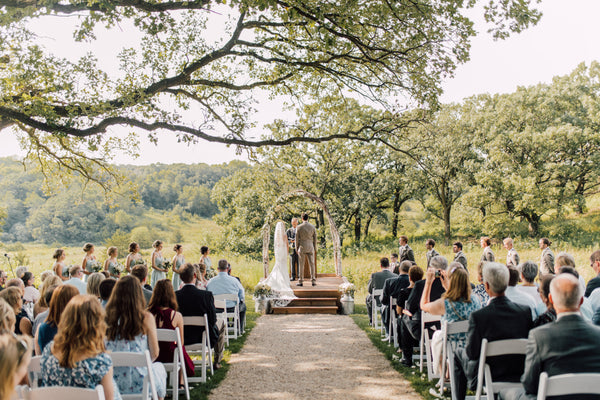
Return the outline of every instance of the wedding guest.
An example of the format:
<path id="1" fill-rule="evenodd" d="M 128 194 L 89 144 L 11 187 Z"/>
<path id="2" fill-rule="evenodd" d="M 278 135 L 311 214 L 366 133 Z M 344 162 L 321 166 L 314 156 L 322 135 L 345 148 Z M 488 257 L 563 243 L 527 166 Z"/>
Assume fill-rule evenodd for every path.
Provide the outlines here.
<path id="1" fill-rule="evenodd" d="M 75 265 L 70 268 L 69 273 L 71 277 L 70 279 L 64 282 L 64 284 L 68 284 L 74 286 L 79 290 L 80 294 L 87 294 L 87 288 L 86 284 L 82 280 L 84 275 L 82 267 L 78 266 L 79 265 Z"/>
<path id="2" fill-rule="evenodd" d="M 40 286 L 48 277 L 55 276 L 54 272 L 50 270 L 44 270 L 40 275 Z"/>
<path id="3" fill-rule="evenodd" d="M 40 292 L 36 289 L 34 285 L 35 281 L 35 277 L 32 272 L 26 271 L 21 279 L 25 287 L 24 292 L 23 299 L 25 303 L 35 303 L 39 300 L 40 296 Z"/>
<path id="4" fill-rule="evenodd" d="M 539 271 L 540 277 L 547 274 L 555 274 L 554 263 L 555 258 L 553 253 L 549 246 L 553 243 L 547 238 L 541 238 L 539 241 L 539 248 L 542 250 L 540 263 L 539 266 Z"/>
<path id="5" fill-rule="evenodd" d="M 600 250 L 597 250 L 590 255 L 590 265 L 596 275 L 596 276 L 589 281 L 586 287 L 585 292 L 585 297 L 589 297 L 594 290 L 600 286 Z"/>
<path id="6" fill-rule="evenodd" d="M 555 262 L 555 272 L 559 273 L 560 269 L 563 267 L 568 267 L 572 268 L 576 271 L 576 265 L 575 260 L 573 256 L 566 252 L 560 252 L 557 256 Z M 578 279 L 584 293 L 586 289 L 586 284 L 584 278 L 579 274 Z"/>
<path id="7" fill-rule="evenodd" d="M 117 247 L 112 246 L 107 249 L 107 254 L 109 258 L 105 261 L 104 266 L 104 271 L 108 272 L 111 277 L 118 279 L 120 276 L 121 270 L 120 272 L 117 268 L 119 264 L 117 259 L 118 255 L 118 251 Z"/>
<path id="8" fill-rule="evenodd" d="M 583 318 L 587 321 L 593 321 L 594 314 L 594 310 L 593 305 L 590 298 L 583 297 L 583 300 L 579 310 Z M 555 265 L 555 272 L 558 274 L 569 274 L 573 276 L 579 280 L 579 274 L 575 268 L 569 266 L 565 266 L 558 268 Z"/>
<path id="9" fill-rule="evenodd" d="M 23 308 L 22 296 L 20 290 L 16 287 L 7 287 L 6 289 L 0 292 L 0 298 L 3 298 L 12 308 L 16 318 L 14 333 L 21 335 L 22 334 L 32 336 L 32 322 L 27 313 Z"/>
<path id="10" fill-rule="evenodd" d="M 400 273 L 400 264 L 398 261 L 398 254 L 396 253 L 391 253 L 390 258 L 390 270 L 395 274 L 399 275 Z"/>
<path id="11" fill-rule="evenodd" d="M 33 314 L 35 318 L 41 313 L 48 309 L 49 304 L 46 300 L 46 293 L 50 287 L 54 287 L 62 284 L 62 280 L 58 276 L 52 275 L 44 280 L 40 286 L 40 297 L 38 301 L 34 305 Z"/>
<path id="12" fill-rule="evenodd" d="M 480 238 L 480 244 L 483 249 L 483 252 L 481 257 L 481 261 L 486 262 L 494 262 L 495 260 L 495 256 L 490 246 L 491 246 L 491 240 L 489 237 L 485 236 Z"/>
<path id="13" fill-rule="evenodd" d="M 534 319 L 537 318 L 537 304 L 533 297 L 527 293 L 516 288 L 519 281 L 520 272 L 515 268 L 511 267 L 507 267 L 509 271 L 509 283 L 507 289 L 506 287 L 505 295 L 508 299 L 515 303 L 519 304 L 524 305 L 530 308 L 532 315 L 532 320 L 536 320 Z"/>
<path id="14" fill-rule="evenodd" d="M 0 291 L 4 289 L 6 284 L 7 279 L 8 277 L 6 272 L 1 270 L 0 271 Z"/>
<path id="15" fill-rule="evenodd" d="M 208 281 L 206 278 L 207 271 L 206 270 L 206 266 L 202 263 L 198 264 L 194 264 L 195 269 L 196 267 L 196 272 L 197 276 L 195 284 L 196 287 L 202 290 L 205 290 L 208 283 Z"/>
<path id="16" fill-rule="evenodd" d="M 519 265 L 518 268 L 522 281 L 521 285 L 516 286 L 517 290 L 519 290 L 529 295 L 534 299 L 536 303 L 536 307 L 543 303 L 539 293 L 538 286 L 534 282 L 538 274 L 538 266 L 532 261 L 526 261 Z"/>
<path id="17" fill-rule="evenodd" d="M 27 373 L 27 369 L 31 359 L 32 347 L 30 338 L 22 336 L 15 336 L 5 332 L 0 334 L 0 400 L 8 400 L 14 398 L 14 389 L 25 377 Z"/>
<path id="18" fill-rule="evenodd" d="M 509 266 L 513 266 L 511 267 L 517 268 L 520 263 L 520 258 L 518 253 L 514 247 L 513 248 L 514 243 L 513 239 L 509 237 L 508 237 L 503 240 L 503 244 L 506 250 L 508 251 L 506 259 L 506 265 Z"/>
<path id="19" fill-rule="evenodd" d="M 23 278 L 24 274 L 28 271 L 28 267 L 26 266 L 18 266 L 15 271 L 16 278 L 21 279 Z"/>
<path id="20" fill-rule="evenodd" d="M 479 284 L 473 288 L 473 293 L 478 296 L 482 305 L 487 305 L 489 298 L 489 296 L 486 291 L 485 286 L 483 283 L 483 271 L 482 273 L 484 262 L 479 261 L 477 268 L 477 272 Z"/>
<path id="21" fill-rule="evenodd" d="M 168 270 L 164 268 L 163 263 L 164 265 L 165 260 L 162 255 L 163 242 L 157 239 L 152 245 L 154 249 L 151 258 L 151 265 L 152 269 L 151 280 L 150 284 L 153 289 L 157 282 L 162 279 L 166 279 L 166 274 Z"/>
<path id="22" fill-rule="evenodd" d="M 397 299 L 400 291 L 410 285 L 408 273 L 412 265 L 411 261 L 406 260 L 400 263 L 399 272 L 399 276 L 386 279 L 383 288 L 383 292 L 381 298 L 381 303 L 387 307 L 384 310 L 382 307 L 382 322 L 386 327 L 386 332 L 389 336 L 389 322 L 393 312 L 395 317 L 395 310 L 389 309 L 390 299 L 391 298 Z"/>
<path id="23" fill-rule="evenodd" d="M 92 243 L 86 243 L 82 249 L 85 254 L 81 265 L 84 276 L 83 281 L 87 283 L 88 278 L 91 274 L 95 272 L 94 267 L 96 266 L 97 262 L 96 258 L 94 254 L 95 248 Z"/>
<path id="24" fill-rule="evenodd" d="M 25 287 L 23 282 L 22 279 L 18 278 L 13 278 L 8 280 L 6 284 L 6 288 L 12 287 L 16 287 L 19 291 L 19 292 L 22 298 L 23 297 L 25 292 Z"/>
<path id="25" fill-rule="evenodd" d="M 63 285 L 54 290 L 50 303 L 48 315 L 46 319 L 39 327 L 35 334 L 35 351 L 36 355 L 41 355 L 46 345 L 53 340 L 57 332 L 61 316 L 70 300 L 80 293 L 74 286 L 68 285 Z"/>
<path id="26" fill-rule="evenodd" d="M 105 315 L 100 303 L 94 297 L 85 295 L 76 295 L 69 303 L 63 312 L 54 341 L 45 347 L 41 357 L 41 386 L 69 386 L 93 389 L 100 384 L 103 388 L 105 400 L 121 399 L 120 394 L 114 382 L 112 360 L 105 347 L 105 334 L 106 330 Z"/>
<path id="27" fill-rule="evenodd" d="M 131 273 L 134 266 L 138 264 L 144 264 L 142 259 L 142 255 L 138 252 L 140 252 L 140 246 L 135 242 L 129 243 L 129 253 L 126 259 L 125 270 L 126 268 L 127 273 Z"/>
<path id="28" fill-rule="evenodd" d="M 0 332 L 14 332 L 15 328 L 16 321 L 16 317 L 13 308 L 0 296 Z"/>
<path id="29" fill-rule="evenodd" d="M 426 249 L 427 250 L 426 254 L 427 264 L 427 268 L 429 268 L 430 264 L 430 260 L 434 257 L 439 255 L 439 254 L 434 248 L 435 244 L 435 240 L 433 239 L 427 239 L 425 243 Z"/>
<path id="30" fill-rule="evenodd" d="M 154 289 L 152 297 L 148 305 L 147 309 L 151 312 L 155 319 L 156 328 L 174 330 L 179 327 L 180 338 L 182 345 L 184 342 L 184 327 L 182 314 L 177 311 L 178 306 L 174 290 L 172 284 L 167 278 L 158 282 Z M 157 359 L 158 362 L 169 363 L 173 362 L 174 353 L 177 348 L 175 342 L 159 342 L 159 355 Z M 193 362 L 187 353 L 184 346 L 184 364 L 186 368 L 186 372 L 188 376 L 194 376 L 194 366 Z M 183 385 L 183 376 L 180 370 L 180 384 Z"/>
<path id="31" fill-rule="evenodd" d="M 62 249 L 56 249 L 52 258 L 56 260 L 52 268 L 55 274 L 64 281 L 68 280 L 69 278 L 68 274 L 69 270 L 68 266 L 63 263 L 66 258 L 66 252 Z"/>
<path id="32" fill-rule="evenodd" d="M 538 312 L 539 316 L 535 319 L 533 323 L 533 327 L 537 327 L 548 323 L 556 321 L 556 312 L 549 298 L 550 290 L 550 285 L 555 275 L 549 274 L 542 277 L 539 289 L 539 294 L 542 300 L 545 307 L 545 311 L 538 306 Z"/>
<path id="33" fill-rule="evenodd" d="M 402 235 L 399 239 L 399 261 L 402 262 L 406 260 L 414 262 L 415 260 L 414 252 L 412 248 L 408 245 L 408 237 L 404 235 Z"/>
<path id="34" fill-rule="evenodd" d="M 466 256 L 463 252 L 463 246 L 461 242 L 458 241 L 453 243 L 453 251 L 455 254 L 453 261 L 455 261 L 460 262 L 468 271 L 467 264 L 467 260 Z"/>
<path id="35" fill-rule="evenodd" d="M 117 280 L 112 278 L 108 278 L 106 279 L 100 283 L 99 289 L 101 304 L 104 309 L 116 284 Z"/>
<path id="36" fill-rule="evenodd" d="M 172 260 L 172 271 L 173 269 L 172 278 L 172 283 L 174 290 L 178 290 L 182 284 L 181 279 L 179 275 L 179 270 L 185 263 L 185 259 L 183 255 L 183 247 L 181 244 L 177 244 L 172 248 L 176 253 Z"/>
<path id="37" fill-rule="evenodd" d="M 206 246 L 202 246 L 201 249 L 201 256 L 199 262 L 199 264 L 204 264 L 206 269 L 206 273 L 211 277 L 214 276 L 214 271 L 212 267 L 212 262 L 209 256 L 210 252 L 210 249 Z"/>
<path id="38" fill-rule="evenodd" d="M 47 309 L 38 314 L 34 319 L 32 329 L 34 336 L 37 331 L 39 327 L 46 319 L 49 313 L 49 308 L 45 308 Z M 63 286 L 62 280 L 60 284 L 61 285 L 51 286 L 45 291 L 44 297 L 45 303 L 49 305 L 52 297 L 53 293 L 58 287 Z M 60 281 L 59 277 L 55 276 L 59 281 Z"/>
<path id="39" fill-rule="evenodd" d="M 106 346 L 109 351 L 120 351 L 140 353 L 149 350 L 152 361 L 157 360 L 159 349 L 156 328 L 153 315 L 146 310 L 146 305 L 138 279 L 132 276 L 125 276 L 117 281 L 110 298 L 106 306 L 107 338 Z M 156 389 L 159 397 L 164 398 L 166 394 L 166 372 L 162 363 L 153 363 L 150 372 L 145 369 L 139 368 L 120 367 L 115 369 L 115 377 L 120 393 L 125 394 L 142 393 L 144 377 L 148 373 L 153 373 L 155 378 Z"/>
<path id="40" fill-rule="evenodd" d="M 147 265 L 139 264 L 134 266 L 131 272 L 131 275 L 137 278 L 139 282 L 142 289 L 142 293 L 146 304 L 148 304 L 152 295 L 152 291 L 147 289 L 146 285 L 148 270 Z"/>
<path id="41" fill-rule="evenodd" d="M 227 260 L 223 259 L 218 261 L 218 275 L 209 280 L 205 290 L 212 292 L 213 295 L 226 294 L 236 294 L 238 297 L 238 307 L 240 320 L 241 330 L 243 333 L 245 327 L 244 325 L 246 309 L 246 305 L 244 301 L 245 297 L 245 291 L 239 280 L 227 274 L 227 268 L 228 264 Z M 227 312 L 231 313 L 235 311 L 235 302 L 227 299 Z M 217 308 L 217 312 L 221 312 L 223 311 Z"/>
<path id="42" fill-rule="evenodd" d="M 383 289 L 386 281 L 391 278 L 395 278 L 398 277 L 389 270 L 389 260 L 385 257 L 380 258 L 380 271 L 372 273 L 368 282 L 367 288 L 368 294 L 365 300 L 367 308 L 370 324 L 372 324 L 372 305 L 373 301 L 376 301 L 377 306 L 382 307 L 382 313 L 384 313 L 380 297 L 374 299 L 372 294 L 374 290 L 378 290 Z"/>
<path id="43" fill-rule="evenodd" d="M 102 274 L 98 272 L 97 272 L 92 274 L 91 274 L 88 279 L 87 286 L 86 288 L 87 294 L 92 295 L 97 298 L 101 297 L 100 296 L 99 289 L 100 283 L 106 279 L 106 277 Z"/>

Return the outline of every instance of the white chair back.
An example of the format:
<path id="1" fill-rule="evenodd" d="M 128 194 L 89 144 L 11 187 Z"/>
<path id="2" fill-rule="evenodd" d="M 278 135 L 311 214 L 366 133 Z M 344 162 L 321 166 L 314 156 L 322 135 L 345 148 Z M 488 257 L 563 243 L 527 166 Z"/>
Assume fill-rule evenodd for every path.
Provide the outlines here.
<path id="1" fill-rule="evenodd" d="M 214 299 L 214 304 L 216 309 L 221 309 L 224 311 L 217 314 L 217 317 L 222 319 L 225 325 L 226 326 L 227 326 L 229 317 L 228 314 L 227 310 L 226 301 L 225 299 Z M 226 345 L 229 346 L 229 329 L 225 329 L 225 335 Z"/>
<path id="2" fill-rule="evenodd" d="M 388 339 L 388 343 L 391 343 L 393 338 L 395 344 L 396 342 L 397 344 L 397 339 L 396 337 L 397 333 L 395 328 L 394 327 L 396 324 L 395 305 L 396 307 L 396 298 L 390 297 L 389 308 L 389 326 L 388 333 L 389 331 Z"/>
<path id="3" fill-rule="evenodd" d="M 486 362 L 486 358 L 495 356 L 506 355 L 526 354 L 526 347 L 527 339 L 513 339 L 501 340 L 490 342 L 485 338 L 482 340 L 479 364 L 477 388 L 475 399 L 480 400 L 482 395 L 484 380 L 485 382 L 486 392 L 488 400 L 494 400 L 494 394 L 505 388 L 518 388 L 522 387 L 521 382 L 493 382 L 490 366 Z"/>
<path id="4" fill-rule="evenodd" d="M 600 373 L 576 373 L 564 374 L 548 377 L 547 371 L 540 374 L 537 400 L 546 400 L 547 396 L 559 396 L 572 395 L 593 394 L 600 395 Z"/>
<path id="5" fill-rule="evenodd" d="M 450 370 L 450 385 L 452 400 L 458 400 L 456 394 L 456 384 L 452 378 L 453 374 L 452 373 L 454 366 L 454 353 L 455 349 L 452 345 L 452 342 L 448 340 L 449 335 L 468 332 L 469 320 L 460 321 L 449 323 L 446 320 L 442 326 L 443 337 L 442 356 L 442 369 L 440 379 L 440 395 L 442 395 L 444 390 L 444 382 L 446 374 L 446 368 L 449 363 Z"/>
<path id="6" fill-rule="evenodd" d="M 33 356 L 29 364 L 28 369 L 28 377 L 31 388 L 37 388 L 41 373 L 41 356 Z"/>
<path id="7" fill-rule="evenodd" d="M 429 345 L 430 339 L 428 334 L 426 334 L 425 324 L 428 323 L 441 321 L 441 315 L 434 315 L 421 310 L 421 331 L 419 348 L 420 352 L 419 357 L 419 366 L 420 372 L 423 372 L 424 366 L 424 362 L 427 366 L 428 378 L 430 380 L 434 377 L 436 377 L 433 371 L 432 365 L 431 350 Z M 424 360 L 424 356 L 428 357 Z"/>
<path id="8" fill-rule="evenodd" d="M 235 305 L 233 314 L 228 314 L 227 317 L 232 319 L 232 327 L 229 327 L 228 321 L 224 321 L 227 323 L 225 325 L 227 330 L 231 329 L 231 334 L 232 338 L 237 339 L 237 337 L 241 335 L 241 325 L 239 307 L 239 298 L 237 294 L 226 293 L 228 294 L 215 294 L 213 299 L 217 300 L 234 301 Z"/>
<path id="9" fill-rule="evenodd" d="M 188 326 L 205 327 L 202 336 L 197 343 L 186 345 L 186 349 L 189 355 L 199 355 L 201 360 L 194 360 L 194 365 L 201 365 L 201 376 L 199 377 L 188 378 L 188 382 L 206 382 L 207 378 L 207 364 L 209 365 L 211 374 L 214 374 L 212 359 L 212 352 L 210 340 L 210 336 L 208 331 L 209 327 L 207 313 L 202 316 L 183 316 L 184 323 L 184 327 Z"/>
<path id="10" fill-rule="evenodd" d="M 46 387 L 31 389 L 24 389 L 24 398 L 27 400 L 47 400 L 51 399 L 70 400 L 105 400 L 103 386 L 99 385 L 95 389 L 91 389 L 72 387 Z"/>
<path id="11" fill-rule="evenodd" d="M 377 305 L 377 298 L 381 298 L 383 294 L 383 289 L 374 289 L 372 292 L 372 317 L 373 327 L 376 329 L 382 329 L 383 327 L 380 321 L 380 317 L 379 313 L 381 312 L 381 306 Z"/>
<path id="12" fill-rule="evenodd" d="M 151 394 L 152 400 L 158 400 L 158 396 L 156 390 L 156 384 L 154 380 L 154 375 L 152 369 L 152 363 L 149 351 L 147 350 L 142 353 L 128 352 L 114 352 L 110 353 L 114 368 L 123 367 L 128 367 L 147 368 L 147 373 L 144 379 L 142 394 L 121 394 L 122 400 L 146 400 Z"/>
<path id="13" fill-rule="evenodd" d="M 187 376 L 184 363 L 183 346 L 180 334 L 179 328 L 175 328 L 175 330 L 167 329 L 157 329 L 157 337 L 159 342 L 168 342 L 177 344 L 173 356 L 173 361 L 170 363 L 163 363 L 164 367 L 171 376 L 172 399 L 177 400 L 179 395 L 179 374 L 181 370 L 186 398 L 188 400 L 190 399 L 189 388 Z"/>

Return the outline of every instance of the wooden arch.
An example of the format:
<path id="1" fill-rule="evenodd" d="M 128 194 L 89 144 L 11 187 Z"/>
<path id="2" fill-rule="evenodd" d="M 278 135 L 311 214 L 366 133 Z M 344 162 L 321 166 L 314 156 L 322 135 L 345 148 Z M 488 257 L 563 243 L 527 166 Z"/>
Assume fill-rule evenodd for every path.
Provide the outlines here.
<path id="1" fill-rule="evenodd" d="M 267 278 L 269 271 L 269 252 L 271 225 L 278 209 L 279 209 L 286 200 L 296 197 L 304 197 L 313 201 L 319 205 L 323 211 L 327 219 L 329 224 L 331 240 L 333 245 L 333 253 L 336 276 L 342 277 L 341 253 L 340 236 L 336 224 L 332 217 L 324 200 L 317 196 L 304 190 L 298 189 L 280 196 L 267 214 L 262 230 L 263 240 L 263 257 L 264 277 Z"/>

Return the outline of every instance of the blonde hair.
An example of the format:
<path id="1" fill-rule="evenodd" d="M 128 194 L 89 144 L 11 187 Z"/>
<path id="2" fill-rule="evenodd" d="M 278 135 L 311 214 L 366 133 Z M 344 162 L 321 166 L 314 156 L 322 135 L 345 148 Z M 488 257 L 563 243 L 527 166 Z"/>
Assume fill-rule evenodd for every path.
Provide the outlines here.
<path id="1" fill-rule="evenodd" d="M 14 375 L 24 362 L 29 362 L 30 357 L 32 350 L 32 342 L 30 338 L 23 336 L 15 336 L 8 333 L 0 334 L 0 399 L 10 399 L 14 391 Z"/>
<path id="2" fill-rule="evenodd" d="M 11 305 L 10 305 L 2 298 L 0 298 L 0 332 L 6 331 L 11 332 L 14 330 L 14 326 L 16 322 L 16 318 L 15 313 Z"/>
<path id="3" fill-rule="evenodd" d="M 45 295 L 47 291 L 50 287 L 62 285 L 62 280 L 57 275 L 53 275 L 43 280 L 39 288 L 40 297 L 37 303 L 41 307 L 48 308 L 48 303 L 46 302 Z"/>
<path id="4" fill-rule="evenodd" d="M 45 270 L 47 271 L 43 271 L 40 275 L 40 279 L 42 283 L 49 277 L 54 276 L 54 272 L 50 270 Z"/>
<path id="5" fill-rule="evenodd" d="M 87 294 L 93 295 L 97 297 L 100 297 L 100 293 L 99 288 L 101 282 L 106 278 L 102 273 L 96 272 L 91 274 L 88 278 L 87 287 Z"/>
<path id="6" fill-rule="evenodd" d="M 0 298 L 3 298 L 12 308 L 15 313 L 15 315 L 19 313 L 22 306 L 21 293 L 20 289 L 16 287 L 12 286 L 6 288 L 0 292 Z"/>
<path id="7" fill-rule="evenodd" d="M 107 254 L 108 256 L 112 256 L 112 254 L 116 253 L 118 249 L 116 248 L 118 247 L 112 246 L 107 249 Z"/>
<path id="8" fill-rule="evenodd" d="M 77 295 L 71 299 L 62 314 L 60 320 L 52 349 L 59 362 L 59 365 L 64 368 L 74 368 L 77 359 L 84 355 L 90 357 L 95 356 L 105 351 L 104 339 L 106 330 L 105 313 L 98 299 L 89 295 Z"/>

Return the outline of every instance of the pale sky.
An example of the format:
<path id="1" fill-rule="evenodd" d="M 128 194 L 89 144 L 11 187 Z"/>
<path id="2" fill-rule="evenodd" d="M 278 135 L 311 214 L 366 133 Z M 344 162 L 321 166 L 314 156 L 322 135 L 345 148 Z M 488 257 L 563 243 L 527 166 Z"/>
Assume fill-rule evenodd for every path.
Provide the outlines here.
<path id="1" fill-rule="evenodd" d="M 537 6 L 545 13 L 538 25 L 503 41 L 494 41 L 481 24 L 475 26 L 481 34 L 472 39 L 471 60 L 458 67 L 454 78 L 448 79 L 444 84 L 443 102 L 457 102 L 466 97 L 481 93 L 504 93 L 513 91 L 519 86 L 533 85 L 542 82 L 550 82 L 553 76 L 569 74 L 580 62 L 589 63 L 594 60 L 600 60 L 600 47 L 597 42 L 600 37 L 600 25 L 597 20 L 600 13 L 600 0 L 545 0 Z M 141 133 L 141 156 L 136 159 L 126 156 L 117 157 L 116 163 L 144 165 L 158 162 L 167 164 L 176 162 L 217 164 L 235 159 L 244 159 L 244 155 L 235 155 L 235 148 L 229 148 L 224 145 L 201 142 L 188 146 L 165 134 L 159 136 L 158 148 L 145 139 L 145 134 Z M 18 144 L 8 129 L 0 132 L 0 157 L 21 154 Z M 98 50 L 99 58 L 112 53 L 113 49 L 110 45 Z M 110 38 L 105 38 L 102 43 L 113 43 Z M 116 31 L 115 37 L 128 33 Z M 478 14 L 476 20 L 483 20 Z M 63 35 L 70 35 L 67 29 Z M 54 32 L 61 29 L 57 26 Z"/>

